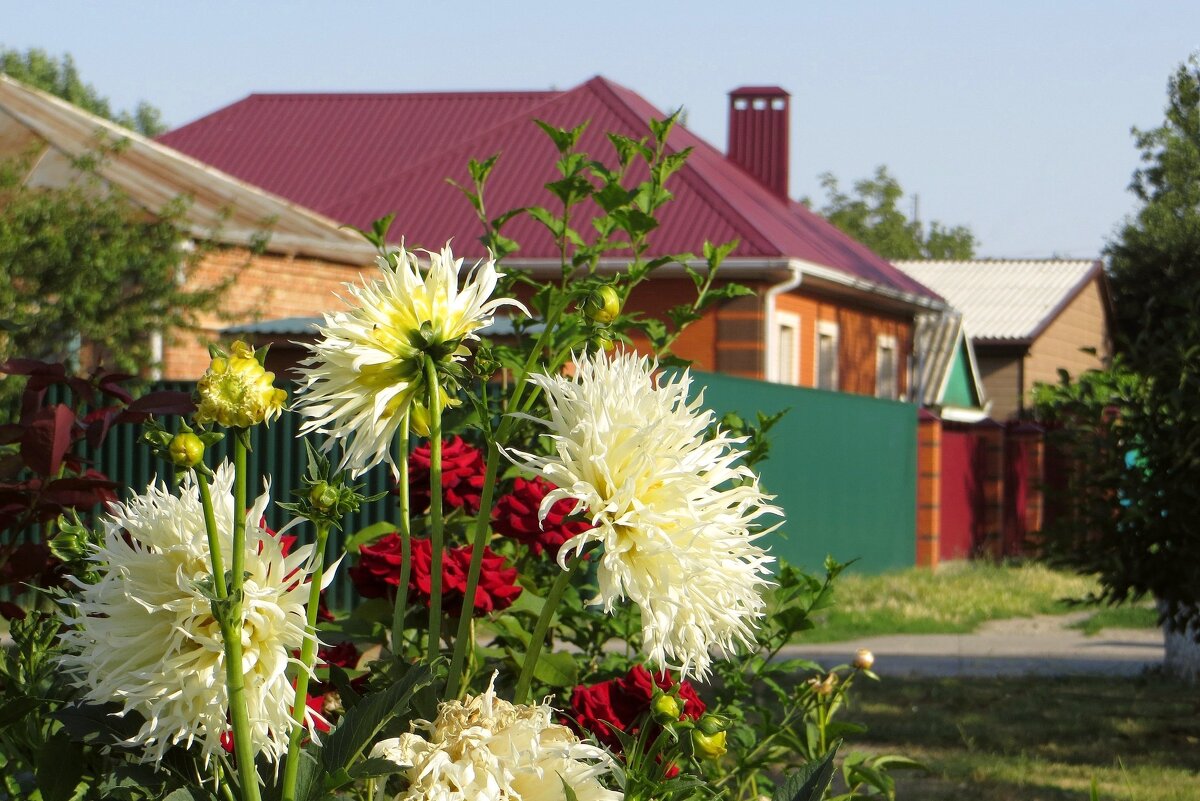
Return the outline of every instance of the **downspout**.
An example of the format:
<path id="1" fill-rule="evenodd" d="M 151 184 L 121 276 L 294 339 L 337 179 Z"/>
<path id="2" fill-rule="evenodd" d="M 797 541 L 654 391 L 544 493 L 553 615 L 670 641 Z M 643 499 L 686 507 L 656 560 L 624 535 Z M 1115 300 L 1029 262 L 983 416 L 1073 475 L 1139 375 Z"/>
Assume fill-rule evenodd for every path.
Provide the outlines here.
<path id="1" fill-rule="evenodd" d="M 790 274 L 785 280 L 768 288 L 764 295 L 765 308 L 764 319 L 764 377 L 769 381 L 775 382 L 779 381 L 777 359 L 778 343 L 776 337 L 776 297 L 798 287 L 802 282 L 803 273 L 799 264 L 789 259 L 787 266 Z"/>

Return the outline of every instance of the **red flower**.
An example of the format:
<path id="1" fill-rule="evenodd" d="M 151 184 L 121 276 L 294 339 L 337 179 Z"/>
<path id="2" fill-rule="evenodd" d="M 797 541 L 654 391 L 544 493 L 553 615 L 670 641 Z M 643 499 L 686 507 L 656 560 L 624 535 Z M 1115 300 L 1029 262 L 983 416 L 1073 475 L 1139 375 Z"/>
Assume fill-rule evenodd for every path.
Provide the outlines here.
<path id="1" fill-rule="evenodd" d="M 390 534 L 361 549 L 358 564 L 348 572 L 360 595 L 366 598 L 393 597 L 399 585 L 402 562 L 402 543 L 398 534 Z M 484 613 L 507 608 L 523 591 L 516 583 L 517 569 L 504 567 L 504 559 L 485 546 L 479 583 L 473 601 L 474 611 Z M 471 546 L 447 548 L 443 554 L 442 575 L 443 607 L 448 614 L 461 615 L 469 566 L 473 551 Z M 429 606 L 431 592 L 432 550 L 429 539 L 415 539 L 411 540 L 412 554 L 412 569 L 408 588 L 410 600 Z"/>
<path id="2" fill-rule="evenodd" d="M 542 478 L 537 476 L 533 481 L 517 478 L 511 493 L 500 498 L 495 505 L 492 516 L 493 528 L 496 532 L 517 540 L 530 548 L 539 556 L 546 549 L 555 557 L 563 543 L 575 536 L 592 528 L 588 523 L 580 521 L 566 521 L 565 517 L 570 514 L 575 502 L 569 499 L 564 499 L 554 503 L 543 521 L 539 521 L 539 511 L 542 501 L 556 487 Z"/>
<path id="3" fill-rule="evenodd" d="M 314 718 L 314 727 L 317 732 L 329 732 L 331 729 L 331 725 L 326 719 L 327 714 L 325 710 L 326 702 L 325 694 L 310 694 L 306 695 L 306 706 L 319 717 Z"/>
<path id="4" fill-rule="evenodd" d="M 443 503 L 445 508 L 462 509 L 472 515 L 479 511 L 484 480 L 485 467 L 482 452 L 456 435 L 452 440 L 443 440 L 442 459 L 442 475 Z M 430 445 L 426 443 L 414 449 L 410 456 L 409 467 L 410 503 L 414 512 L 427 510 L 431 502 L 429 473 L 431 456 Z"/>
<path id="5" fill-rule="evenodd" d="M 337 666 L 349 670 L 355 669 L 361 657 L 361 653 L 353 643 L 348 641 L 344 641 L 332 646 L 323 646 L 318 649 L 316 667 L 331 666 Z M 337 690 L 336 686 L 332 681 L 322 682 L 313 680 L 310 684 L 310 694 L 323 695 Z M 351 681 L 351 687 L 360 692 L 365 685 L 367 677 L 365 674 Z"/>
<path id="6" fill-rule="evenodd" d="M 610 680 L 587 687 L 577 686 L 571 695 L 571 709 L 573 718 L 565 721 L 581 734 L 594 733 L 598 740 L 615 753 L 621 753 L 621 742 L 612 731 L 614 727 L 630 735 L 636 735 L 648 718 L 655 685 L 665 692 L 670 692 L 675 683 L 668 671 L 653 675 L 643 665 L 635 665 L 624 678 Z M 680 683 L 675 694 L 684 702 L 680 718 L 698 720 L 705 711 L 706 706 L 688 681 Z"/>

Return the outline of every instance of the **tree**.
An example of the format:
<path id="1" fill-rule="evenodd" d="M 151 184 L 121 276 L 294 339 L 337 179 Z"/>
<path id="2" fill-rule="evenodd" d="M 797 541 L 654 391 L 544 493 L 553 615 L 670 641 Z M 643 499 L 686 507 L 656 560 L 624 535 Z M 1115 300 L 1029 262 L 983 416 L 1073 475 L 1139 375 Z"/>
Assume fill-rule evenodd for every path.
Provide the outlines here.
<path id="1" fill-rule="evenodd" d="M 1067 380 L 1048 394 L 1042 409 L 1059 422 L 1065 421 L 1075 454 L 1100 490 L 1087 493 L 1088 507 L 1071 509 L 1083 525 L 1058 527 L 1050 531 L 1052 549 L 1061 562 L 1099 575 L 1104 600 L 1119 602 L 1150 594 L 1159 600 L 1171 631 L 1182 632 L 1200 619 L 1200 478 L 1200 62 L 1194 56 L 1170 77 L 1164 123 L 1151 131 L 1133 130 L 1143 166 L 1135 172 L 1130 188 L 1142 205 L 1125 223 L 1107 250 L 1117 321 L 1115 340 L 1120 357 L 1109 371 Z"/>
<path id="2" fill-rule="evenodd" d="M 860 180 L 854 184 L 853 195 L 842 192 L 837 178 L 829 172 L 820 175 L 821 185 L 826 194 L 826 203 L 819 211 L 827 220 L 883 257 L 889 259 L 973 259 L 977 242 L 972 232 L 965 226 L 946 227 L 935 221 L 926 229 L 919 220 L 909 218 L 897 207 L 904 194 L 899 183 L 882 164 L 877 168 L 873 178 Z"/>
<path id="3" fill-rule="evenodd" d="M 108 153 L 77 160 L 78 179 L 63 189 L 32 187 L 25 182 L 29 158 L 0 163 L 0 285 L 0 361 L 14 356 L 51 361 L 74 361 L 86 348 L 91 366 L 104 366 L 134 373 L 152 362 L 149 332 L 194 328 L 196 314 L 215 307 L 227 283 L 196 288 L 181 280 L 208 251 L 203 243 L 187 253 L 181 247 L 180 225 L 186 206 L 181 199 L 151 214 L 100 178 L 96 170 Z M 5 379 L 6 394 L 16 391 Z"/>
<path id="4" fill-rule="evenodd" d="M 166 130 L 159 109 L 142 100 L 132 112 L 126 111 L 113 112 L 107 99 L 99 95 L 93 86 L 82 81 L 70 54 L 58 59 L 35 47 L 23 53 L 17 50 L 0 48 L 0 72 L 24 83 L 55 95 L 96 115 L 113 121 L 148 137 L 156 136 Z"/>

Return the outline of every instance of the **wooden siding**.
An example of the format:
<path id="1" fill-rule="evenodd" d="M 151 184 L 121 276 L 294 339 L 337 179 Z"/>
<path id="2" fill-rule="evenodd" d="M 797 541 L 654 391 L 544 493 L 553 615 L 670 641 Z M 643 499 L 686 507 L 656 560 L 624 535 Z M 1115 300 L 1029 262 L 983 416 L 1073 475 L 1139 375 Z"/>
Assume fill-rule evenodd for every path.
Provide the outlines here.
<path id="1" fill-rule="evenodd" d="M 1023 350 L 1013 350 L 1010 346 L 999 350 L 986 346 L 976 345 L 977 363 L 986 394 L 991 403 L 990 417 L 995 420 L 1004 421 L 1018 414 L 1021 408 L 1022 389 L 1021 384 L 1021 366 L 1023 358 Z"/>
<path id="2" fill-rule="evenodd" d="M 1089 369 L 1102 368 L 1111 357 L 1111 341 L 1109 337 L 1103 298 L 1097 280 L 1093 280 L 1071 301 L 1033 343 L 1026 360 L 1024 393 L 1027 400 L 1035 382 L 1058 383 L 1058 368 L 1065 369 L 1074 377 Z M 1082 352 L 1083 347 L 1096 348 L 1097 356 Z"/>

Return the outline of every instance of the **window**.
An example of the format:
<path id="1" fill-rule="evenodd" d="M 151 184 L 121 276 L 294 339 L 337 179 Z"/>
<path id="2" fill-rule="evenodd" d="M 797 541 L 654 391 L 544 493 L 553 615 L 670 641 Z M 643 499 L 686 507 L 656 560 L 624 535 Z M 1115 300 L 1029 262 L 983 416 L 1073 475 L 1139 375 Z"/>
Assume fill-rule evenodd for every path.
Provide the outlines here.
<path id="1" fill-rule="evenodd" d="M 793 313 L 776 311 L 776 361 L 774 379 L 780 383 L 795 385 L 799 384 L 799 349 L 800 317 Z"/>
<path id="2" fill-rule="evenodd" d="M 817 388 L 829 390 L 839 390 L 838 377 L 838 325 L 834 322 L 824 321 L 819 323 L 817 333 L 816 362 Z"/>
<path id="3" fill-rule="evenodd" d="M 894 335 L 879 335 L 877 339 L 876 358 L 876 397 L 894 399 L 898 398 L 898 368 L 897 341 Z"/>

